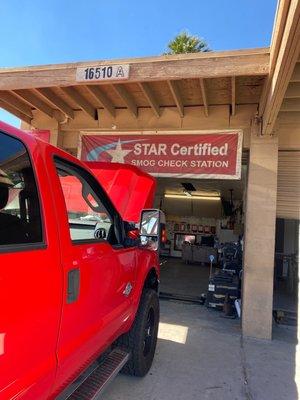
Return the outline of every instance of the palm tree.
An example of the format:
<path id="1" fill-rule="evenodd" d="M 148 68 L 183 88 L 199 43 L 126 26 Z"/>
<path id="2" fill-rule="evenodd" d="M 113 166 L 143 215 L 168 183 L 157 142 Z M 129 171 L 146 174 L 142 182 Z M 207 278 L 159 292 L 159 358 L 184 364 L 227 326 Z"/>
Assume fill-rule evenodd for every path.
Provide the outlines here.
<path id="1" fill-rule="evenodd" d="M 185 31 L 183 31 L 177 35 L 174 39 L 169 42 L 168 47 L 168 51 L 164 54 L 168 55 L 173 54 L 180 54 L 189 53 L 206 52 L 211 51 L 208 46 L 206 42 L 201 38 L 197 36 L 194 36 Z"/>

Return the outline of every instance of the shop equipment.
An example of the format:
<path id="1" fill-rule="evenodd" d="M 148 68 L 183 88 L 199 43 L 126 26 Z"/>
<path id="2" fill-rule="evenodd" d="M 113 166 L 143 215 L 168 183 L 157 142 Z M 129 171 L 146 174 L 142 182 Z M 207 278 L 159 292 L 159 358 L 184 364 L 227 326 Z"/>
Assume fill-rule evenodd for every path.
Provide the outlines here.
<path id="1" fill-rule="evenodd" d="M 232 303 L 238 298 L 240 297 L 239 280 L 238 276 L 230 272 L 222 270 L 212 276 L 209 280 L 206 302 L 207 307 L 215 308 L 221 310 L 223 310 L 224 303 L 226 294 Z"/>

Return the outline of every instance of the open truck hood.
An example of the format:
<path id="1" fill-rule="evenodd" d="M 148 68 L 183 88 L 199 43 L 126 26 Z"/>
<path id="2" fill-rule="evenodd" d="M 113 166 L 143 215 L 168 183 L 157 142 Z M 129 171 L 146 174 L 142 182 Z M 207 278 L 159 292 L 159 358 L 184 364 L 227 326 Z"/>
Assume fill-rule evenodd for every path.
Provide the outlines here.
<path id="1" fill-rule="evenodd" d="M 104 189 L 107 193 L 116 208 L 124 220 L 131 222 L 138 222 L 140 218 L 141 210 L 145 208 L 152 208 L 153 204 L 156 186 L 156 180 L 150 175 L 142 171 L 138 168 L 132 165 L 118 163 L 100 162 L 84 162 L 93 172 Z"/>

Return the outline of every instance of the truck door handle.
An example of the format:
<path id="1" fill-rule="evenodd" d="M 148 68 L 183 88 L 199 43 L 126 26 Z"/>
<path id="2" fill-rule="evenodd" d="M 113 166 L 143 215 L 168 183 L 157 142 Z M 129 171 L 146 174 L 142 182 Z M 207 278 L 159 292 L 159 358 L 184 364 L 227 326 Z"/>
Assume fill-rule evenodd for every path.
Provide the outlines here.
<path id="1" fill-rule="evenodd" d="M 80 270 L 78 269 L 73 269 L 68 272 L 67 292 L 67 304 L 69 304 L 75 302 L 78 298 L 79 294 L 80 282 Z"/>

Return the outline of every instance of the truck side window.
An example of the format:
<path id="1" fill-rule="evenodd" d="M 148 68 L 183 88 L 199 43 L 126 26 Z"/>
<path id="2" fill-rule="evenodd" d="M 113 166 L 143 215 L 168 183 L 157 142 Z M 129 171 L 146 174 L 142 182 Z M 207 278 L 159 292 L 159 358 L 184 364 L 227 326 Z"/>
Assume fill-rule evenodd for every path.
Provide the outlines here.
<path id="1" fill-rule="evenodd" d="M 85 240 L 91 241 L 103 240 L 107 240 L 112 244 L 114 244 L 113 236 L 114 237 L 112 218 L 103 204 L 84 177 L 74 169 L 68 165 L 64 165 L 59 162 L 56 166 L 63 192 L 68 216 L 71 240 L 75 242 Z"/>
<path id="2" fill-rule="evenodd" d="M 33 171 L 28 153 L 22 142 L 10 136 L 0 132 L 0 247 L 4 245 L 13 245 L 35 243 L 40 243 L 43 241 L 42 226 L 38 193 Z"/>

